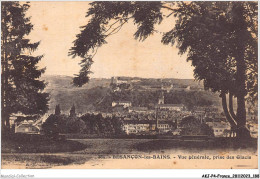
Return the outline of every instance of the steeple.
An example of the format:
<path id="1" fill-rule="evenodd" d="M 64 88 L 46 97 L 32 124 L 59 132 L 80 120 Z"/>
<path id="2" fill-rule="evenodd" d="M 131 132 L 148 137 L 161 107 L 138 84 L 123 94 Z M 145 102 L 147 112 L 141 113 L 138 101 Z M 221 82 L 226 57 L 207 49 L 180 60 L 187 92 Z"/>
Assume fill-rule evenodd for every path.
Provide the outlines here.
<path id="1" fill-rule="evenodd" d="M 158 104 L 164 104 L 164 95 L 163 90 L 160 95 L 158 100 Z"/>

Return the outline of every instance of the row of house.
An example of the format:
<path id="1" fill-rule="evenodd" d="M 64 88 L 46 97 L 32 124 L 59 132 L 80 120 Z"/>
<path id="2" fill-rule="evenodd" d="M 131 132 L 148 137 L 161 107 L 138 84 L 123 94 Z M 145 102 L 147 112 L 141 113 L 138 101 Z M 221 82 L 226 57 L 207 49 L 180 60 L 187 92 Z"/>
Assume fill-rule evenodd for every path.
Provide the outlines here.
<path id="1" fill-rule="evenodd" d="M 156 109 L 164 110 L 175 111 L 180 111 L 184 110 L 184 105 L 182 104 L 158 104 L 157 106 L 156 104 Z"/>
<path id="2" fill-rule="evenodd" d="M 112 107 L 117 108 L 115 107 L 122 106 L 124 108 L 128 108 L 128 111 L 131 112 L 138 112 L 142 113 L 143 112 L 147 112 L 148 110 L 148 108 L 146 107 L 132 107 L 132 103 L 128 101 L 113 101 L 112 103 Z M 155 106 L 155 109 L 165 110 L 174 111 L 181 111 L 185 109 L 185 106 L 182 104 L 159 104 Z"/>
<path id="3" fill-rule="evenodd" d="M 158 130 L 159 133 L 166 133 L 176 128 L 176 126 L 174 122 L 170 121 L 159 121 L 159 122 L 155 120 L 125 120 L 122 128 L 125 132 L 127 134 L 149 134 L 154 131 Z"/>
<path id="4" fill-rule="evenodd" d="M 179 134 L 181 130 L 177 125 L 177 119 L 175 122 L 167 120 L 134 120 L 128 119 L 130 120 L 124 120 L 122 129 L 124 130 L 126 134 L 150 134 L 154 131 L 159 130 L 156 132 L 163 133 L 172 132 L 173 135 L 179 135 Z M 216 137 L 228 137 L 230 134 L 231 127 L 230 126 L 227 122 L 219 121 L 210 121 L 205 123 L 213 129 L 214 135 Z M 175 133 L 177 128 L 178 129 L 179 129 L 178 133 Z"/>
<path id="5" fill-rule="evenodd" d="M 125 133 L 129 135 L 130 134 L 150 134 L 155 131 L 160 133 L 164 133 L 171 132 L 175 135 L 179 135 L 181 129 L 177 128 L 177 119 L 175 122 L 167 120 L 133 120 L 129 118 L 129 120 L 124 120 L 122 128 Z M 229 124 L 222 119 L 206 119 L 208 120 L 204 121 L 207 125 L 213 129 L 214 135 L 216 137 L 226 137 L 230 136 L 230 134 L 231 128 Z M 18 124 L 16 123 L 15 128 L 14 126 L 15 133 L 39 134 L 40 134 L 41 128 L 41 123 L 30 120 L 26 121 L 27 120 L 23 121 Z M 257 138 L 258 136 L 258 125 L 248 124 L 248 127 L 250 131 L 252 137 Z"/>
<path id="6" fill-rule="evenodd" d="M 177 128 L 177 123 L 184 117 L 183 114 L 188 115 L 193 115 L 197 118 L 202 122 L 204 122 L 210 126 L 213 130 L 216 137 L 227 136 L 230 130 L 230 126 L 228 124 L 225 120 L 204 120 L 210 114 L 217 113 L 218 109 L 214 107 L 197 107 L 193 113 L 187 113 L 183 104 L 164 104 L 164 95 L 163 90 L 159 97 L 157 106 L 156 104 L 154 112 L 155 116 L 150 121 L 147 107 L 132 107 L 131 102 L 127 101 L 114 101 L 111 106 L 115 107 L 120 105 L 128 109 L 128 113 L 142 113 L 147 114 L 147 116 L 137 115 L 137 118 L 133 117 L 136 116 L 133 114 L 129 117 L 124 118 L 123 130 L 128 134 L 147 134 L 153 131 L 158 130 L 159 133 L 166 133 L 170 131 L 175 131 Z M 175 120 L 175 123 L 171 122 Z"/>

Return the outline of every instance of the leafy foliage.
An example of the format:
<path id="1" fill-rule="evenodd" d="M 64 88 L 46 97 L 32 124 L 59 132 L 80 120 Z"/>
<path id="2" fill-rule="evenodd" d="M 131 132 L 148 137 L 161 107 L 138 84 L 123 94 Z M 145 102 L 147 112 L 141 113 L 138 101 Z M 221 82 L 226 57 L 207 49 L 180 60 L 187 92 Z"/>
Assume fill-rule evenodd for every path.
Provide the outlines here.
<path id="1" fill-rule="evenodd" d="M 120 135 L 124 134 L 123 130 L 122 129 L 122 123 L 120 119 L 115 117 L 109 118 L 110 117 L 105 118 L 100 114 L 95 115 L 93 114 L 86 114 L 80 117 L 75 116 L 71 116 L 61 115 L 51 114 L 47 119 L 44 123 L 43 122 L 42 128 L 45 134 L 49 136 L 54 136 L 60 134 L 60 133 L 65 134 L 86 134 L 102 136 L 107 136 Z"/>
<path id="2" fill-rule="evenodd" d="M 176 91 L 165 94 L 165 103 L 168 104 L 183 104 L 190 110 L 191 110 L 196 106 L 209 106 L 214 104 L 217 105 L 217 103 L 215 102 L 212 94 L 209 94 L 205 92 L 199 91 L 193 91 L 189 92 L 183 91 Z M 212 97 L 209 96 L 212 95 Z"/>
<path id="3" fill-rule="evenodd" d="M 73 57 L 79 56 L 83 59 L 80 64 L 82 68 L 79 74 L 75 77 L 73 81 L 76 86 L 81 86 L 90 80 L 88 76 L 91 72 L 89 71 L 90 67 L 93 62 L 93 58 L 96 52 L 96 48 L 101 46 L 107 43 L 105 38 L 119 31 L 124 24 L 128 22 L 128 20 L 132 18 L 134 22 L 138 27 L 138 29 L 134 35 L 136 39 L 145 40 L 150 34 L 154 32 L 154 24 L 160 24 L 162 20 L 162 14 L 160 11 L 160 6 L 161 2 L 140 2 L 92 2 L 91 7 L 87 13 L 86 17 L 91 17 L 87 25 L 81 27 L 81 33 L 76 36 L 76 40 L 73 42 L 74 46 L 70 50 L 69 54 Z"/>
<path id="4" fill-rule="evenodd" d="M 42 125 L 42 130 L 44 131 L 45 135 L 50 136 L 55 136 L 62 132 L 62 131 L 64 128 L 66 123 L 65 122 L 65 116 L 63 115 L 57 115 L 51 114 L 53 115 L 50 115 L 47 119 Z"/>
<path id="5" fill-rule="evenodd" d="M 180 134 L 183 135 L 203 135 L 214 136 L 214 134 L 213 129 L 208 126 L 207 124 L 203 123 L 202 124 L 199 120 L 192 116 L 190 116 L 183 119 L 182 120 L 180 124 L 180 125 L 182 129 Z"/>
<path id="6" fill-rule="evenodd" d="M 6 121 L 7 128 L 9 124 L 9 117 L 11 113 L 16 113 L 20 112 L 27 115 L 38 114 L 40 115 L 45 113 L 48 109 L 48 94 L 43 92 L 46 85 L 43 81 L 39 80 L 42 73 L 44 73 L 45 69 L 38 69 L 37 64 L 42 58 L 44 56 L 33 56 L 30 54 L 38 48 L 39 42 L 33 43 L 28 39 L 26 38 L 33 28 L 33 26 L 30 22 L 30 18 L 26 17 L 26 12 L 30 6 L 28 3 L 10 2 L 1 2 L 1 60 L 2 74 L 1 78 L 2 94 L 2 116 Z"/>
<path id="7" fill-rule="evenodd" d="M 102 136 L 107 135 L 119 135 L 124 134 L 123 130 L 122 129 L 122 121 L 118 118 L 114 116 L 112 118 L 108 117 L 104 118 L 101 114 L 93 115 L 95 114 L 86 114 L 79 118 L 82 120 L 86 123 L 87 127 L 87 133 L 90 134 L 97 134 Z"/>
<path id="8" fill-rule="evenodd" d="M 106 43 L 105 38 L 119 31 L 122 26 L 131 19 L 137 24 L 137 30 L 134 35 L 136 39 L 143 40 L 155 32 L 154 25 L 162 23 L 160 22 L 173 14 L 176 19 L 175 25 L 170 31 L 163 34 L 162 43 L 167 44 L 176 45 L 179 50 L 179 54 L 187 53 L 187 60 L 192 62 L 192 64 L 195 68 L 194 73 L 195 78 L 204 82 L 204 87 L 213 91 L 221 93 L 223 106 L 227 118 L 232 125 L 236 125 L 240 128 L 245 128 L 246 122 L 245 97 L 252 102 L 257 101 L 257 77 L 258 71 L 257 66 L 258 20 L 257 22 L 258 6 L 257 2 L 225 2 L 211 1 L 199 2 L 195 1 L 189 2 L 181 2 L 183 1 L 172 4 L 172 2 L 93 2 L 90 9 L 87 13 L 87 17 L 92 17 L 88 24 L 84 26 L 82 31 L 74 42 L 74 46 L 70 49 L 70 55 L 83 57 L 91 55 L 91 61 L 93 57 L 90 53 L 90 49 L 94 50 Z M 233 97 L 237 97 L 237 115 L 233 111 Z M 228 92 L 230 96 L 229 112 L 226 103 L 226 95 Z M 163 15 L 163 9 L 167 9 L 171 12 L 168 16 Z M 88 80 L 81 80 L 82 84 Z"/>
<path id="9" fill-rule="evenodd" d="M 86 16 L 92 17 L 88 24 L 82 27 L 83 29 L 74 42 L 74 46 L 70 49 L 70 55 L 82 57 L 86 66 L 91 65 L 93 56 L 89 54 L 91 49 L 93 50 L 106 43 L 105 38 L 113 34 L 108 31 L 118 31 L 124 23 L 131 19 L 137 24 L 137 30 L 134 36 L 140 40 L 144 40 L 151 34 L 155 32 L 154 25 L 160 24 L 164 17 L 162 9 L 169 9 L 176 18 L 176 24 L 173 29 L 163 35 L 162 43 L 174 45 L 176 41 L 180 54 L 188 53 L 188 60 L 192 61 L 192 65 L 195 66 L 194 74 L 197 79 L 204 81 L 205 88 L 226 93 L 230 91 L 236 95 L 237 91 L 236 82 L 238 79 L 236 68 L 236 58 L 238 53 L 238 49 L 236 49 L 238 37 L 234 34 L 240 30 L 242 25 L 247 27 L 242 38 L 246 48 L 243 52 L 245 56 L 244 60 L 247 61 L 247 89 L 252 100 L 256 100 L 257 86 L 257 13 L 257 3 L 253 2 L 241 2 L 237 3 L 231 2 L 190 2 L 192 3 L 178 2 L 173 9 L 171 3 L 157 2 L 93 2 Z M 244 24 L 237 20 L 237 12 L 240 7 L 242 13 Z M 80 80 L 83 83 L 88 81 Z"/>
<path id="10" fill-rule="evenodd" d="M 244 30 L 242 36 L 239 37 L 235 34 L 238 33 L 242 26 L 247 26 L 247 28 L 257 28 L 257 4 L 244 2 L 235 3 L 231 2 L 192 2 L 189 4 L 179 3 L 178 9 L 175 14 L 177 18 L 177 24 L 172 30 L 164 34 L 162 41 L 165 44 L 170 44 L 174 45 L 176 42 L 180 54 L 188 53 L 187 61 L 192 61 L 192 65 L 195 67 L 194 74 L 198 80 L 203 80 L 206 89 L 211 89 L 214 91 L 225 92 L 223 93 L 232 92 L 235 96 L 238 92 L 239 94 L 237 81 L 242 80 L 238 78 L 238 72 L 236 68 L 237 62 L 237 55 L 241 53 L 246 56 L 242 60 L 246 62 L 248 66 L 247 71 L 252 75 L 248 75 L 246 79 L 250 89 L 250 96 L 252 97 L 257 94 L 257 90 L 251 91 L 255 88 L 251 85 L 257 83 L 257 81 L 252 73 L 257 73 L 257 61 L 255 60 L 257 57 L 257 34 L 249 30 Z M 238 8 L 242 8 L 242 14 L 243 22 L 238 22 L 236 12 Z M 242 49 L 238 47 L 240 43 L 244 43 L 246 49 Z M 249 21 L 246 20 L 250 18 L 254 18 Z M 250 54 L 250 59 L 249 56 L 246 54 Z"/>

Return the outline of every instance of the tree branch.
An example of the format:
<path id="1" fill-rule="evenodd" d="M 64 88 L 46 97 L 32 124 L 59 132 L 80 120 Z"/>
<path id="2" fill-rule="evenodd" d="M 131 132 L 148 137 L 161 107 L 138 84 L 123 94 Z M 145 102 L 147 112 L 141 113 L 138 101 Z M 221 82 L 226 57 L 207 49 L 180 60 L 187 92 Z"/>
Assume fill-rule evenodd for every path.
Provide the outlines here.
<path id="1" fill-rule="evenodd" d="M 122 27 L 127 21 L 126 19 L 125 22 L 122 23 L 111 31 L 111 32 L 104 36 L 106 36 L 107 37 L 111 35 L 116 34 L 118 31 L 119 33 L 119 31 Z"/>
<path id="2" fill-rule="evenodd" d="M 172 11 L 175 12 L 177 10 L 164 5 L 161 6 L 161 7 Z"/>
<path id="3" fill-rule="evenodd" d="M 123 18 L 123 17 L 118 19 L 118 20 L 113 23 L 110 25 L 109 24 L 109 28 L 104 32 L 106 33 L 107 32 L 117 23 L 124 20 L 125 22 L 124 23 L 128 21 L 129 19 L 133 17 L 132 15 L 131 17 Z M 122 24 L 123 23 L 119 24 L 122 25 Z M 117 26 L 116 28 L 118 28 Z"/>
<path id="4" fill-rule="evenodd" d="M 107 32 L 117 23 L 121 20 L 123 19 L 118 19 L 118 20 L 111 24 L 107 30 L 104 32 Z"/>

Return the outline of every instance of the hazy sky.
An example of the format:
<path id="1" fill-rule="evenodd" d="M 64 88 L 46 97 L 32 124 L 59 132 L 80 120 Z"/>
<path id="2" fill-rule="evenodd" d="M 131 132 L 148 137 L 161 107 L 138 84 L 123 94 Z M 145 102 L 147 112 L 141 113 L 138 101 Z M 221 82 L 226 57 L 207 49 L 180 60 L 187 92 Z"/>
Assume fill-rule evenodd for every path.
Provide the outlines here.
<path id="1" fill-rule="evenodd" d="M 157 33 L 153 35 L 143 42 L 136 41 L 133 37 L 136 27 L 133 23 L 128 23 L 116 34 L 107 39 L 108 43 L 99 49 L 94 59 L 94 63 L 91 69 L 93 73 L 90 77 L 102 77 L 109 78 L 112 76 L 136 76 L 140 77 L 171 78 L 193 78 L 193 69 L 190 62 L 186 62 L 186 55 L 179 56 L 178 51 L 175 47 L 167 46 L 160 44 L 161 34 Z M 34 54 L 44 54 L 44 57 L 38 66 L 47 67 L 46 75 L 52 74 L 74 76 L 80 69 L 78 64 L 80 58 L 72 59 L 68 54 L 69 49 L 73 46 L 72 42 L 76 39 L 76 35 L 80 32 L 80 26 L 87 24 L 88 20 L 85 15 L 89 7 L 88 2 L 31 2 L 31 7 L 28 12 L 28 15 L 31 16 L 31 21 L 34 25 L 34 29 L 29 36 L 32 41 L 42 41 L 36 53 Z M 170 19 L 158 27 L 159 31 L 165 32 L 173 27 L 174 19 Z"/>

